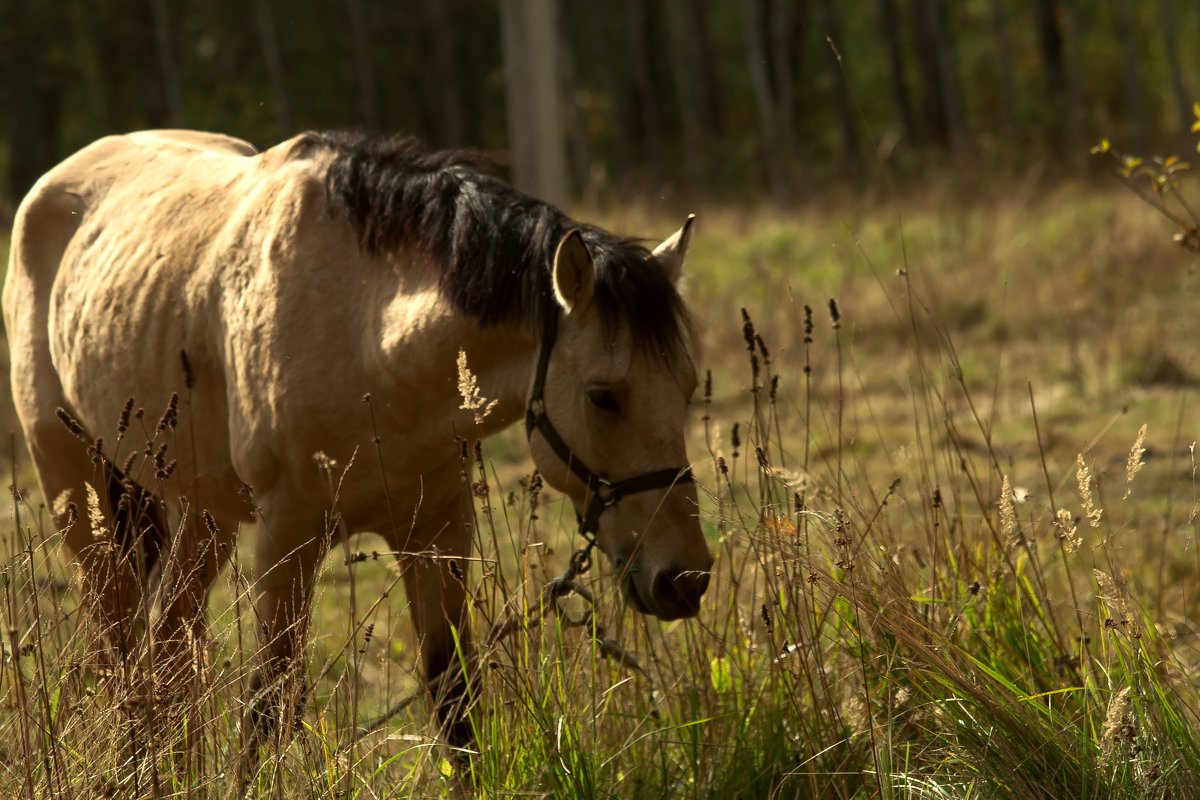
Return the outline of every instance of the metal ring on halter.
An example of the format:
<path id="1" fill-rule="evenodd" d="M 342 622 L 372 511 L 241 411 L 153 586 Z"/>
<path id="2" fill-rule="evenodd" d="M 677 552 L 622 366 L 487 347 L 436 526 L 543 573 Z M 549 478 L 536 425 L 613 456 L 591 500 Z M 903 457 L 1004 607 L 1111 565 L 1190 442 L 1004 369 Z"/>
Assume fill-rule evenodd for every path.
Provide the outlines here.
<path id="1" fill-rule="evenodd" d="M 588 571 L 591 565 L 591 546 L 590 542 L 587 547 L 576 549 L 572 554 L 569 561 L 570 567 L 574 575 L 580 575 Z"/>

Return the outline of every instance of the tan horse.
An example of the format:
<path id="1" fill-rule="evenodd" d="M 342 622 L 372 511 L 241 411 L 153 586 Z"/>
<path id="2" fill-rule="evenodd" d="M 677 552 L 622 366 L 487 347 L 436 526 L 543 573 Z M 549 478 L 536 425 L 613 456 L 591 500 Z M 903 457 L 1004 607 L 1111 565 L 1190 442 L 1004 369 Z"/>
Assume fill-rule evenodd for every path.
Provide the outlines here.
<path id="1" fill-rule="evenodd" d="M 684 445 L 684 414 L 696 384 L 687 314 L 675 289 L 689 239 L 688 224 L 655 251 L 576 222 L 492 177 L 465 154 L 428 151 L 413 140 L 376 140 L 343 134 L 303 134 L 259 154 L 244 142 L 214 134 L 162 130 L 101 139 L 63 162 L 38 181 L 17 212 L 3 308 L 10 343 L 14 400 L 44 494 L 80 567 L 80 590 L 114 650 L 128 655 L 135 648 L 133 609 L 148 603 L 158 663 L 167 665 L 202 625 L 206 594 L 230 553 L 238 523 L 256 519 L 254 593 L 261 642 L 254 730 L 268 729 L 279 711 L 279 686 L 303 653 L 313 582 L 319 563 L 341 531 L 377 531 L 399 553 L 426 677 L 438 676 L 457 662 L 451 629 L 464 621 L 464 590 L 448 563 L 470 553 L 472 516 L 455 437 L 485 437 L 526 416 L 533 460 L 549 484 L 568 495 L 619 575 L 630 605 L 667 620 L 696 614 L 713 559 L 702 535 Z M 462 349 L 481 396 L 498 401 L 481 422 L 461 407 L 456 360 Z M 360 454 L 336 498 L 340 520 L 331 524 L 329 475 L 313 462 L 318 452 L 344 465 Z M 444 735 L 461 743 L 469 734 L 450 697 L 437 707 Z M 90 491 L 105 520 L 98 533 L 85 517 Z M 131 419 L 131 396 L 152 415 Z"/>

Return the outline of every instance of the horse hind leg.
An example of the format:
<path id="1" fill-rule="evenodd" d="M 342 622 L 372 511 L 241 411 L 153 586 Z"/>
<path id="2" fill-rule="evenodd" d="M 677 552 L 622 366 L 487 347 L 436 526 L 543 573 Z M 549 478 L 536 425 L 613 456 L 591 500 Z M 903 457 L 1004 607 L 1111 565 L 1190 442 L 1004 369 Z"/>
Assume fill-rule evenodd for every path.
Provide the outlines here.
<path id="1" fill-rule="evenodd" d="M 61 409 L 69 407 L 50 349 L 50 297 L 63 255 L 86 212 L 82 198 L 48 177 L 39 182 L 22 203 L 14 221 L 9 267 L 3 294 L 4 319 L 10 347 L 12 396 L 44 497 L 67 549 L 79 560 L 78 581 L 83 609 L 100 630 L 101 652 L 115 652 L 123 661 L 133 650 L 133 613 L 144 576 L 138 574 L 119 535 L 113 536 L 112 474 L 105 461 L 88 453 L 83 428 Z"/>
<path id="2" fill-rule="evenodd" d="M 139 626 L 137 610 L 141 605 L 146 584 L 145 564 L 155 558 L 156 544 L 165 533 L 153 506 L 135 516 L 125 509 L 120 496 L 127 491 L 120 476 L 103 458 L 96 458 L 57 417 L 26 425 L 26 437 L 41 487 L 65 548 L 78 560 L 77 583 L 84 615 L 96 628 L 97 659 L 105 672 L 128 666 L 135 653 Z"/>

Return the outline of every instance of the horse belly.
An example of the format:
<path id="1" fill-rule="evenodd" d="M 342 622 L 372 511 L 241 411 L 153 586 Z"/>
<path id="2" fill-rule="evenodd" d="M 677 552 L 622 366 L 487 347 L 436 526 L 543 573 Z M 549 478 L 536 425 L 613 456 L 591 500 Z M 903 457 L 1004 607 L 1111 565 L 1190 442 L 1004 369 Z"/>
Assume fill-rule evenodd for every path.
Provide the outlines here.
<path id="1" fill-rule="evenodd" d="M 51 297 L 49 320 L 51 355 L 69 405 L 91 435 L 104 438 L 106 453 L 120 466 L 132 453 L 141 452 L 131 463 L 130 477 L 143 485 L 156 486 L 160 473 L 174 460 L 172 478 L 178 485 L 163 488 L 164 497 L 186 495 L 191 503 L 229 518 L 246 517 L 246 502 L 237 495 L 240 483 L 231 465 L 224 376 L 211 354 L 215 351 L 202 277 L 173 249 L 146 235 L 154 220 L 141 217 L 142 225 L 132 227 L 119 218 L 103 224 L 104 214 L 95 214 L 95 222 L 83 226 L 65 254 Z M 175 427 L 157 428 L 173 394 L 178 395 Z M 143 414 L 130 420 L 122 437 L 118 429 L 127 399 Z"/>

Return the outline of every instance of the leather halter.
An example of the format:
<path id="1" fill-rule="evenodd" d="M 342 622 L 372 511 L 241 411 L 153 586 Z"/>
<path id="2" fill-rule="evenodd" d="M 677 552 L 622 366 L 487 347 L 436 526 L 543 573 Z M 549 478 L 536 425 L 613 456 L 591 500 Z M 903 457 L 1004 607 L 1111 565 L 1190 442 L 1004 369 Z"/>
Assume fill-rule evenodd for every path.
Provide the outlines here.
<path id="1" fill-rule="evenodd" d="M 645 473 L 614 482 L 597 474 L 575 455 L 556 430 L 546 414 L 544 392 L 550 356 L 557 337 L 558 317 L 554 314 L 548 317 L 543 333 L 535 377 L 526 412 L 526 425 L 527 439 L 531 439 L 535 430 L 540 433 L 554 452 L 587 487 L 590 497 L 584 515 L 578 515 L 579 531 L 587 543 L 586 549 L 574 551 L 571 565 L 575 574 L 584 572 L 590 565 L 590 552 L 597 543 L 595 536 L 601 516 L 605 510 L 616 506 L 623 497 L 647 491 L 670 488 L 678 483 L 694 480 L 690 466 L 671 468 Z"/>

